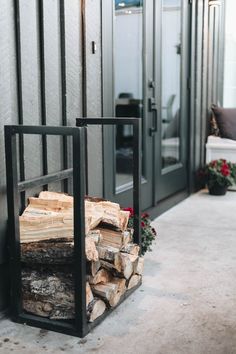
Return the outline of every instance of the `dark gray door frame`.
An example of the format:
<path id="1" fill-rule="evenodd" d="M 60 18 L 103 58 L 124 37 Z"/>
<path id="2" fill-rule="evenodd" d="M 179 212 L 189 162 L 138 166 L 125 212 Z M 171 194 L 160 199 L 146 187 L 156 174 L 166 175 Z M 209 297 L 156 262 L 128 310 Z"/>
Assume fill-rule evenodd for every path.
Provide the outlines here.
<path id="1" fill-rule="evenodd" d="M 104 0 L 102 3 L 101 14 L 102 12 L 102 84 L 103 106 L 103 117 L 111 117 L 115 115 L 114 109 L 115 105 L 114 94 L 114 69 L 113 36 L 114 30 L 113 26 L 114 10 L 114 1 Z M 103 173 L 104 177 L 104 194 L 105 198 L 115 198 L 116 201 L 128 204 L 132 193 L 131 189 L 127 189 L 119 188 L 119 192 L 115 189 L 116 162 L 114 156 L 110 151 L 115 151 L 115 132 L 108 127 L 103 127 L 103 151 L 104 169 Z M 148 86 L 148 81 L 153 79 L 152 65 L 147 60 L 146 50 L 150 45 L 149 38 L 145 38 L 145 34 L 143 38 L 144 47 L 143 52 L 143 62 L 144 72 L 143 79 L 144 83 L 143 88 L 143 94 L 144 98 L 143 103 L 143 113 L 146 118 L 143 125 L 143 129 L 147 132 L 152 125 L 152 112 L 148 112 L 148 98 L 153 96 L 153 88 Z M 143 153 L 146 157 L 143 162 L 144 166 L 143 166 L 147 179 L 142 178 L 142 200 L 149 198 L 151 206 L 153 196 L 152 193 L 153 186 L 149 186 L 152 182 L 152 166 L 146 162 L 148 155 L 151 160 L 152 148 L 152 138 L 147 135 L 149 134 L 142 134 L 146 136 L 143 140 Z M 148 16 L 152 14 L 152 8 L 147 5 L 148 0 L 145 4 L 143 11 L 148 12 Z M 145 21 L 146 15 L 144 15 L 144 21 L 143 23 L 144 33 L 147 26 L 152 26 L 152 23 L 148 23 Z"/>
<path id="2" fill-rule="evenodd" d="M 196 170 L 205 163 L 205 144 L 208 131 L 209 107 L 212 96 L 212 90 L 208 84 L 209 78 L 209 37 L 215 29 L 220 32 L 217 40 L 214 36 L 214 39 L 219 41 L 218 48 L 218 75 L 219 79 L 216 83 L 217 87 L 217 99 L 222 105 L 223 97 L 223 67 L 224 61 L 223 57 L 224 43 L 224 0 L 217 2 L 201 0 L 188 0 L 189 22 L 190 34 L 189 53 L 190 61 L 188 86 L 190 91 L 188 111 L 189 117 L 189 136 L 186 148 L 189 152 L 188 169 L 188 190 L 183 193 L 177 194 L 157 205 L 158 209 L 162 211 L 184 198 L 190 193 L 195 192 L 197 187 L 196 178 Z M 113 18 L 113 1 L 107 0 L 102 0 L 102 10 L 103 50 L 102 54 L 103 68 L 102 78 L 103 82 L 103 117 L 114 115 L 113 87 L 111 78 L 113 74 L 112 66 L 113 54 L 111 50 L 112 46 L 113 30 L 104 19 Z M 104 194 L 107 195 L 107 183 L 109 184 L 111 177 L 106 169 L 104 169 Z M 106 133 L 104 130 L 104 161 L 109 161 L 110 154 L 106 147 L 107 141 Z M 215 11 L 220 10 L 219 23 L 215 23 Z M 158 213 L 153 200 L 154 214 Z M 214 26 L 209 24 L 214 22 Z"/>
<path id="3" fill-rule="evenodd" d="M 101 13 L 102 13 L 102 74 L 103 110 L 103 116 L 105 117 L 114 116 L 114 99 L 113 76 L 113 52 L 112 48 L 113 44 L 113 30 L 114 2 L 109 0 L 104 0 L 102 3 Z M 103 131 L 103 143 L 104 165 L 104 196 L 109 197 L 115 184 L 114 177 L 115 179 L 115 173 L 114 158 L 113 158 L 110 150 L 114 148 L 114 138 L 106 127 Z M 147 61 L 147 56 L 144 50 L 144 65 L 145 71 L 148 70 L 146 80 L 154 80 L 156 74 L 158 78 L 159 73 L 152 72 L 152 64 Z M 156 169 L 153 168 L 152 201 L 149 207 L 155 207 L 156 203 L 155 189 Z M 146 86 L 146 97 L 153 97 L 157 88 L 153 87 L 147 88 L 148 86 L 147 81 L 144 86 Z M 146 15 L 152 17 L 154 9 L 150 7 L 151 2 L 145 1 L 146 7 L 145 6 Z M 144 24 L 145 28 L 149 27 L 149 31 L 155 28 L 151 20 Z M 153 39 L 148 37 L 143 39 L 146 41 L 145 46 L 150 48 Z M 154 136 L 153 138 L 153 154 L 157 142 Z M 152 125 L 152 118 L 148 118 L 148 124 L 150 129 Z M 112 176 L 111 175 L 111 166 L 113 171 Z M 158 37 L 158 31 L 155 32 Z M 187 145 L 185 148 L 190 149 Z M 106 168 L 106 166 L 110 166 L 110 168 Z M 186 191 L 184 195 L 186 198 Z M 151 60 L 155 60 L 152 57 Z M 190 142 L 193 139 L 189 139 Z M 150 55 L 149 56 L 150 61 Z"/>

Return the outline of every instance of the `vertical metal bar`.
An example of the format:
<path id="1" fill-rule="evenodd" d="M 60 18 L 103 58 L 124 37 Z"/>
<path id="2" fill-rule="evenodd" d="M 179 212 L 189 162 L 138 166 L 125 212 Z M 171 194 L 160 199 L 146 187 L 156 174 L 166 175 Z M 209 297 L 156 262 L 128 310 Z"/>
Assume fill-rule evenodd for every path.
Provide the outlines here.
<path id="1" fill-rule="evenodd" d="M 85 136 L 84 140 L 85 146 L 85 174 L 86 172 L 85 179 L 85 192 L 87 196 L 89 194 L 88 181 L 88 177 L 89 173 L 88 168 L 88 128 L 89 127 L 85 126 Z"/>
<path id="2" fill-rule="evenodd" d="M 81 17 L 82 29 L 81 27 L 82 35 L 82 81 L 83 95 L 82 99 L 83 107 L 82 106 L 83 117 L 87 117 L 87 81 L 86 62 L 86 2 L 85 0 L 81 0 L 81 13 L 82 19 Z"/>
<path id="3" fill-rule="evenodd" d="M 140 251 L 141 249 L 141 229 L 140 206 L 140 202 L 141 180 L 141 119 L 138 119 L 134 122 L 133 127 L 133 195 L 134 217 L 134 242 L 138 244 L 140 247 Z"/>
<path id="4" fill-rule="evenodd" d="M 74 270 L 75 292 L 75 325 L 79 335 L 84 337 L 88 332 L 88 328 L 86 314 L 86 267 L 85 244 L 85 212 L 84 208 L 85 182 L 85 127 L 77 128 L 73 136 L 73 183 L 74 205 Z"/>
<path id="5" fill-rule="evenodd" d="M 22 83 L 21 60 L 21 46 L 20 23 L 20 17 L 19 0 L 14 0 L 14 4 L 15 28 L 16 55 L 16 63 L 17 85 L 17 92 L 18 114 L 18 122 L 19 124 L 23 124 L 23 115 L 22 92 Z M 24 181 L 25 179 L 25 175 L 24 152 L 24 142 L 23 135 L 19 133 L 19 156 L 20 162 L 19 167 L 20 181 Z M 25 207 L 25 192 L 20 193 L 21 203 L 21 211 L 23 211 Z"/>
<path id="6" fill-rule="evenodd" d="M 22 309 L 21 282 L 21 273 L 20 250 L 19 220 L 19 198 L 17 185 L 18 181 L 17 174 L 17 163 L 16 134 L 12 135 L 11 127 L 5 127 L 5 143 L 6 165 L 7 187 L 8 220 L 8 230 L 7 228 L 8 243 L 10 254 L 10 264 L 11 286 L 11 305 L 12 315 L 15 320 L 18 316 Z"/>
<path id="7" fill-rule="evenodd" d="M 60 39 L 61 61 L 61 92 L 62 98 L 61 96 L 62 102 L 62 124 L 63 126 L 67 126 L 67 100 L 66 93 L 67 95 L 66 78 L 66 60 L 65 39 L 65 5 L 64 0 L 60 0 Z M 67 169 L 68 167 L 68 152 L 67 137 L 63 136 L 62 140 L 63 150 L 63 169 Z M 64 180 L 63 184 L 64 186 L 64 192 L 68 192 L 68 180 Z"/>
<path id="8" fill-rule="evenodd" d="M 38 5 L 39 27 L 39 37 L 40 59 L 40 73 L 41 95 L 41 121 L 42 125 L 46 125 L 46 109 L 45 88 L 45 64 L 44 43 L 44 0 L 38 0 Z M 42 163 L 43 169 L 43 174 L 46 175 L 48 174 L 47 148 L 47 137 L 46 135 L 42 135 L 42 155 L 43 159 Z M 44 185 L 42 189 L 47 190 L 48 189 L 48 185 Z"/>

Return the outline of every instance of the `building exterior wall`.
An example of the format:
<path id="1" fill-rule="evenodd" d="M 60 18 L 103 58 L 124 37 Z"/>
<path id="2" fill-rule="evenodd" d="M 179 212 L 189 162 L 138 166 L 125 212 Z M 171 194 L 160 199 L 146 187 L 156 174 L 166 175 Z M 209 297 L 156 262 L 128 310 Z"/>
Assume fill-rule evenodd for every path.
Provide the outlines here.
<path id="1" fill-rule="evenodd" d="M 235 22 L 236 4 L 235 0 L 226 0 L 225 21 L 225 51 L 224 74 L 224 99 L 223 101 L 224 107 L 236 107 L 236 41 Z"/>
<path id="2" fill-rule="evenodd" d="M 86 64 L 86 113 L 87 117 L 102 117 L 102 87 L 101 48 L 102 44 L 101 31 L 101 2 L 96 0 L 87 0 L 86 3 L 84 16 L 85 20 L 85 26 L 86 48 L 85 47 L 86 56 L 85 60 Z M 98 126 L 88 127 L 88 157 L 89 193 L 92 195 L 103 196 L 103 170 L 102 147 L 102 128 Z M 93 55 L 92 42 L 95 42 L 96 48 L 95 52 Z"/>
<path id="3" fill-rule="evenodd" d="M 192 191 L 197 187 L 195 179 L 196 172 L 205 162 L 205 145 L 207 137 L 209 133 L 209 126 L 211 111 L 211 105 L 214 103 L 222 104 L 223 98 L 223 52 L 224 48 L 223 44 L 224 38 L 224 1 L 202 0 L 192 0 L 191 33 L 191 51 L 190 58 L 191 76 L 190 123 L 190 135 L 191 139 L 190 148 L 190 188 Z"/>
<path id="4" fill-rule="evenodd" d="M 0 310 L 6 307 L 9 287 L 7 246 L 6 241 L 7 216 L 4 141 L 3 128 L 4 124 L 19 124 L 74 125 L 76 117 L 84 116 L 93 117 L 106 116 L 114 102 L 109 102 L 109 91 L 113 90 L 112 81 L 102 73 L 102 42 L 107 41 L 111 43 L 112 33 L 105 32 L 101 39 L 101 24 L 102 20 L 101 7 L 102 0 L 0 0 L 1 9 L 0 14 L 0 285 Z M 191 99 L 189 104 L 190 120 L 190 174 L 194 172 L 204 161 L 204 147 L 207 131 L 206 126 L 209 106 L 213 90 L 208 86 L 209 70 L 213 62 L 209 62 L 209 33 L 213 33 L 217 27 L 209 27 L 210 19 L 209 0 L 192 0 L 191 14 Z M 25 176 L 21 173 L 21 177 L 29 178 L 56 171 L 70 164 L 69 146 L 67 160 L 65 162 L 65 147 L 58 138 L 47 138 L 47 145 L 40 139 L 27 137 L 22 145 L 25 156 Z M 88 152 L 89 194 L 103 196 L 103 148 L 102 144 L 103 132 L 101 127 L 89 127 L 88 132 Z M 49 187 L 55 191 L 61 188 L 61 184 L 54 184 Z M 110 56 L 111 47 L 103 53 L 103 57 Z M 108 80 L 107 91 L 102 86 L 103 80 Z M 42 155 L 47 151 L 47 163 L 42 161 Z M 191 174 L 190 179 L 190 188 L 193 187 L 193 179 Z M 39 190 L 31 190 L 28 194 L 35 194 Z M 220 97 L 219 91 L 214 97 Z M 95 52 L 93 44 L 97 45 Z M 215 9 L 212 13 L 215 17 Z"/>
<path id="5" fill-rule="evenodd" d="M 7 224 L 7 215 L 4 140 L 4 124 L 51 125 L 75 125 L 75 118 L 86 115 L 92 117 L 101 116 L 101 49 L 100 2 L 93 0 L 84 1 L 72 0 L 68 1 L 52 0 L 1 0 L 0 23 L 0 285 L 0 310 L 7 306 L 6 302 L 8 286 L 7 282 L 8 260 L 6 236 Z M 65 166 L 62 141 L 56 137 L 48 137 L 47 145 L 38 137 L 26 136 L 23 146 L 25 159 L 25 176 L 21 175 L 27 179 L 39 176 L 45 173 L 55 172 Z M 96 165 L 96 173 L 91 174 L 89 181 L 89 193 L 98 195 L 102 195 L 102 143 L 101 128 L 89 129 L 89 156 L 90 172 Z M 61 183 L 50 184 L 50 189 L 60 191 Z M 97 45 L 97 52 L 93 54 L 90 47 L 93 40 Z M 68 158 L 66 162 L 69 168 L 70 160 L 70 150 L 68 144 Z M 47 163 L 41 159 L 46 150 L 47 156 Z M 31 190 L 28 195 L 36 193 L 40 190 Z"/>

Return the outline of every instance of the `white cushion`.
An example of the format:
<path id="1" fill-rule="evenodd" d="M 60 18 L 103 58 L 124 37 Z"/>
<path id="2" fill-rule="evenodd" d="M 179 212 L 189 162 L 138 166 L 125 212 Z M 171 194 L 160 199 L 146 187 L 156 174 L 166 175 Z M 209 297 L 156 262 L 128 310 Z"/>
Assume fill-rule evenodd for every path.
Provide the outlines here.
<path id="1" fill-rule="evenodd" d="M 206 145 L 206 163 L 207 163 L 213 160 L 221 158 L 225 159 L 228 161 L 235 162 L 236 164 L 236 141 L 234 140 L 222 138 L 214 136 L 208 136 L 207 142 Z"/>

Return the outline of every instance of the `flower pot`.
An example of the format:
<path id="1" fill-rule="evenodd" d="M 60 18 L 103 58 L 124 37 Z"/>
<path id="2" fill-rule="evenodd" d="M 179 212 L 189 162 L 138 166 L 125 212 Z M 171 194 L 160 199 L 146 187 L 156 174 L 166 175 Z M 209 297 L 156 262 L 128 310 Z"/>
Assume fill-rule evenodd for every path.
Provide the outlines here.
<path id="1" fill-rule="evenodd" d="M 209 187 L 208 186 L 209 192 L 209 194 L 214 195 L 225 195 L 227 191 L 228 186 L 227 188 L 227 186 L 222 186 L 218 184 L 214 184 L 213 186 Z"/>

